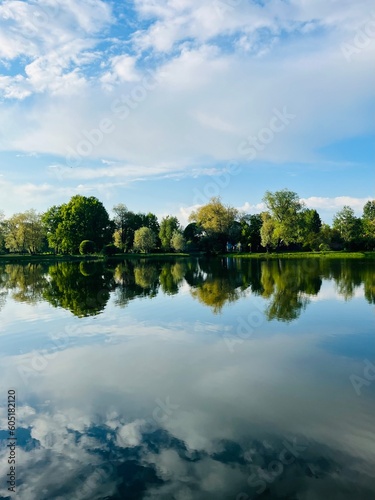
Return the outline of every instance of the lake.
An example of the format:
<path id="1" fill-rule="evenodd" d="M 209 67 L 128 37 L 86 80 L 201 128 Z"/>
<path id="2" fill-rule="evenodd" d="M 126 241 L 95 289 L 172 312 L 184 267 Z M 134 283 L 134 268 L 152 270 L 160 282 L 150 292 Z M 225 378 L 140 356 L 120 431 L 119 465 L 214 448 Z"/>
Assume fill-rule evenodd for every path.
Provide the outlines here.
<path id="1" fill-rule="evenodd" d="M 122 262 L 83 262 L 0 266 L 1 426 L 0 498 L 16 498 L 8 489 L 8 474 L 15 474 L 18 500 L 79 499 L 216 499 L 369 500 L 375 498 L 375 346 L 374 337 L 375 261 L 314 259 L 278 260 L 177 258 L 126 260 Z M 12 443 L 8 426 L 8 396 L 16 393 L 15 416 L 16 425 L 15 470 L 8 462 Z"/>

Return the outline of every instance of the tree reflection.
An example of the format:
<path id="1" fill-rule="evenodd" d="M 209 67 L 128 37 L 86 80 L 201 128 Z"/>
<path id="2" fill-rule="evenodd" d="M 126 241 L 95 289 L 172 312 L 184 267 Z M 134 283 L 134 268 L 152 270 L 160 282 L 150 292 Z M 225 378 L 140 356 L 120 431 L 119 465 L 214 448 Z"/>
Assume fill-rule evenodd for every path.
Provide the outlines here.
<path id="1" fill-rule="evenodd" d="M 115 293 L 115 304 L 121 307 L 125 307 L 129 302 L 131 300 L 137 297 L 147 297 L 152 298 L 157 295 L 159 287 L 159 272 L 157 266 L 153 263 L 147 262 L 144 258 L 137 261 L 125 260 L 117 266 L 114 272 L 114 279 L 116 288 Z"/>
<path id="2" fill-rule="evenodd" d="M 373 263 L 364 259 L 352 260 L 307 259 L 295 260 L 269 260 L 218 258 L 204 259 L 148 260 L 143 258 L 125 260 L 121 262 L 62 262 L 51 265 L 31 263 L 26 265 L 18 264 L 8 264 L 0 269 L 0 309 L 4 304 L 9 290 L 14 300 L 35 304 L 44 299 L 56 307 L 63 307 L 79 317 L 94 315 L 104 310 L 113 291 L 116 305 L 123 307 L 136 297 L 156 297 L 160 290 L 167 295 L 177 295 L 183 281 L 189 285 L 192 297 L 211 309 L 216 314 L 220 313 L 225 305 L 251 295 L 263 297 L 266 301 L 265 315 L 267 319 L 289 322 L 295 320 L 308 305 L 311 297 L 320 293 L 323 278 L 334 282 L 337 292 L 347 300 L 351 299 L 359 288 L 363 286 L 366 300 L 371 304 L 375 304 L 375 273 Z"/>
<path id="3" fill-rule="evenodd" d="M 162 266 L 159 278 L 162 291 L 167 294 L 173 295 L 178 293 L 179 287 L 183 280 L 186 272 L 186 266 L 185 262 L 178 262 L 174 263 L 166 262 Z"/>
<path id="4" fill-rule="evenodd" d="M 26 302 L 30 304 L 35 304 L 43 299 L 43 291 L 47 283 L 48 267 L 42 264 L 30 263 L 28 264 L 9 264 L 5 265 L 4 272 L 3 282 L 2 286 L 6 289 L 11 290 L 11 297 L 15 300 L 21 302 Z"/>
<path id="5" fill-rule="evenodd" d="M 306 307 L 309 302 L 309 296 L 318 294 L 320 290 L 322 282 L 320 275 L 318 273 L 314 262 L 309 262 L 305 261 L 297 263 L 288 261 L 277 260 L 273 261 L 263 262 L 261 268 L 261 282 L 263 289 L 260 294 L 269 300 L 265 313 L 268 320 L 276 320 L 289 322 L 296 319 Z"/>
<path id="6" fill-rule="evenodd" d="M 90 262 L 73 263 L 67 262 L 63 262 L 50 266 L 49 271 L 49 281 L 43 291 L 43 298 L 56 307 L 61 307 L 70 311 L 76 316 L 81 317 L 96 315 L 104 309 L 108 301 L 110 294 L 110 290 L 113 289 L 113 276 L 112 272 L 105 269 L 102 263 Z"/>
<path id="7" fill-rule="evenodd" d="M 212 308 L 213 312 L 216 314 L 220 313 L 225 304 L 236 301 L 241 297 L 245 295 L 244 292 L 248 286 L 244 281 L 245 276 L 235 261 L 231 259 L 217 259 L 213 260 L 202 260 L 197 263 L 197 268 L 194 272 L 190 272 L 188 283 L 192 286 L 191 295 L 202 303 Z"/>

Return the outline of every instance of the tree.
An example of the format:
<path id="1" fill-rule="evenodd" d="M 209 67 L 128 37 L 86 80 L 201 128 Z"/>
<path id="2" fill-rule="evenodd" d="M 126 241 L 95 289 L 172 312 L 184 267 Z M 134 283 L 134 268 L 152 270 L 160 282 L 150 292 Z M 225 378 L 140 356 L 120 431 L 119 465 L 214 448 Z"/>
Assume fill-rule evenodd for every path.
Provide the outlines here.
<path id="1" fill-rule="evenodd" d="M 0 252 L 1 254 L 4 250 L 5 246 L 5 236 L 4 232 L 5 228 L 4 218 L 4 214 L 0 209 Z"/>
<path id="2" fill-rule="evenodd" d="M 252 215 L 248 214 L 244 214 L 240 219 L 241 229 L 241 244 L 243 249 L 257 252 L 261 244 L 261 238 L 262 216 L 259 214 Z"/>
<path id="3" fill-rule="evenodd" d="M 233 207 L 223 205 L 219 197 L 213 197 L 208 204 L 201 207 L 196 211 L 191 213 L 189 220 L 194 222 L 203 229 L 208 240 L 209 245 L 214 251 L 223 252 L 225 251 L 226 244 L 229 239 L 230 228 L 232 228 L 238 217 L 238 210 Z"/>
<path id="4" fill-rule="evenodd" d="M 124 204 L 118 204 L 113 207 L 113 211 L 115 215 L 113 220 L 115 227 L 115 242 L 117 247 L 123 251 L 126 249 L 127 235 L 128 237 L 127 231 L 131 228 L 128 228 L 128 221 L 130 212 Z"/>
<path id="5" fill-rule="evenodd" d="M 336 229 L 339 233 L 343 240 L 346 248 L 354 247 L 360 237 L 361 231 L 361 220 L 355 216 L 354 211 L 352 208 L 346 205 L 334 216 L 333 223 L 333 229 Z"/>
<path id="6" fill-rule="evenodd" d="M 183 235 L 186 241 L 186 244 L 189 250 L 197 250 L 199 249 L 199 245 L 203 234 L 203 229 L 199 227 L 196 223 L 192 222 L 185 227 L 185 228 L 183 232 Z"/>
<path id="7" fill-rule="evenodd" d="M 155 236 L 153 232 L 150 228 L 146 227 L 142 227 L 135 231 L 134 238 L 134 249 L 143 253 L 149 252 L 155 245 Z"/>
<path id="8" fill-rule="evenodd" d="M 92 240 L 84 240 L 80 243 L 79 247 L 79 251 L 81 255 L 91 254 L 95 252 L 96 249 L 95 244 Z"/>
<path id="9" fill-rule="evenodd" d="M 148 227 L 154 233 L 155 237 L 159 234 L 160 228 L 157 217 L 156 215 L 150 212 L 147 214 L 138 214 L 141 219 L 142 227 Z"/>
<path id="10" fill-rule="evenodd" d="M 365 205 L 363 209 L 362 224 L 362 233 L 364 241 L 364 244 L 367 249 L 371 249 L 375 248 L 375 200 L 371 200 L 373 201 L 368 201 Z"/>
<path id="11" fill-rule="evenodd" d="M 320 236 L 320 231 L 322 224 L 320 217 L 317 211 L 313 209 L 303 209 L 300 214 L 299 221 L 300 226 L 299 231 L 299 241 L 305 249 L 318 250 L 320 244 L 321 244 Z"/>
<path id="12" fill-rule="evenodd" d="M 12 252 L 27 252 L 33 254 L 39 251 L 43 248 L 45 241 L 45 233 L 41 215 L 36 213 L 34 208 L 23 213 L 19 213 L 15 214 L 6 221 L 5 226 L 5 247 Z"/>
<path id="13" fill-rule="evenodd" d="M 268 210 L 273 221 L 274 233 L 271 238 L 277 240 L 277 248 L 281 245 L 288 245 L 298 241 L 299 233 L 299 215 L 304 206 L 295 192 L 289 191 L 288 189 L 284 189 L 273 193 L 266 191 L 263 200 Z"/>
<path id="14" fill-rule="evenodd" d="M 277 244 L 277 239 L 275 236 L 275 221 L 268 212 L 263 212 L 261 215 L 262 221 L 262 225 L 260 233 L 261 239 L 261 243 L 264 248 L 266 248 L 267 252 L 268 252 L 270 248 L 274 248 Z"/>
<path id="15" fill-rule="evenodd" d="M 77 195 L 72 197 L 68 204 L 61 205 L 61 214 L 62 220 L 57 226 L 55 238 L 58 241 L 63 252 L 74 253 L 78 251 L 81 241 L 86 240 L 92 240 L 98 249 L 102 248 L 105 244 L 111 241 L 113 230 L 113 225 L 103 204 L 96 198 L 92 196 L 88 197 Z"/>
<path id="16" fill-rule="evenodd" d="M 180 252 L 184 250 L 186 246 L 186 241 L 181 231 L 177 230 L 174 230 L 170 241 L 170 245 L 175 252 Z"/>
<path id="17" fill-rule="evenodd" d="M 163 250 L 170 250 L 172 246 L 171 242 L 174 232 L 180 230 L 180 225 L 177 217 L 166 216 L 162 219 L 160 225 L 159 236 Z"/>
<path id="18" fill-rule="evenodd" d="M 59 224 L 61 224 L 63 220 L 62 209 L 63 205 L 59 206 L 54 205 L 45 212 L 42 216 L 42 222 L 44 226 L 49 247 L 53 249 L 58 254 L 61 250 L 61 246 L 62 242 L 58 231 Z"/>

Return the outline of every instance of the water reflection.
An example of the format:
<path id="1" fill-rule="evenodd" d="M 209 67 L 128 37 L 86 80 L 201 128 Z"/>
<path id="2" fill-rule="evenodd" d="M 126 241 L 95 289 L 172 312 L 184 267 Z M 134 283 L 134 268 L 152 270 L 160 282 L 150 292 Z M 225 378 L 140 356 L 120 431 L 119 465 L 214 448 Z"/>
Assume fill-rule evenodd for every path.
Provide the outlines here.
<path id="1" fill-rule="evenodd" d="M 220 259 L 139 260 L 0 267 L 1 340 L 0 377 L 4 387 L 17 389 L 18 500 L 59 498 L 63 500 L 168 499 L 182 500 L 317 499 L 374 499 L 375 439 L 373 429 L 375 370 L 366 381 L 364 359 L 373 360 L 373 317 L 369 304 L 374 304 L 374 273 L 371 261 L 267 261 Z M 252 337 L 236 338 L 235 350 L 230 351 L 222 333 L 237 333 L 237 315 L 248 316 L 250 301 L 262 304 L 266 319 Z M 0 498 L 7 498 L 6 470 L 7 408 L 0 405 L 0 462 Z M 359 396 L 350 380 L 353 374 L 365 381 Z"/>
<path id="2" fill-rule="evenodd" d="M 261 261 L 257 260 L 215 259 L 184 259 L 168 261 L 139 260 L 126 260 L 120 263 L 108 262 L 65 262 L 48 265 L 44 264 L 10 265 L 0 268 L 0 308 L 4 305 L 9 290 L 14 300 L 31 304 L 44 300 L 56 307 L 67 309 L 79 317 L 96 315 L 105 309 L 113 291 L 116 305 L 123 307 L 136 297 L 154 298 L 161 292 L 168 295 L 177 295 L 184 282 L 188 285 L 193 298 L 211 309 L 214 314 L 220 314 L 225 306 L 251 294 L 265 299 L 265 315 L 267 319 L 288 322 L 295 320 L 308 305 L 312 297 L 319 296 L 323 279 L 335 282 L 337 294 L 348 301 L 353 297 L 357 289 L 363 285 L 365 297 L 369 303 L 375 304 L 375 274 L 372 262 L 363 260 L 334 260 L 314 259 Z"/>

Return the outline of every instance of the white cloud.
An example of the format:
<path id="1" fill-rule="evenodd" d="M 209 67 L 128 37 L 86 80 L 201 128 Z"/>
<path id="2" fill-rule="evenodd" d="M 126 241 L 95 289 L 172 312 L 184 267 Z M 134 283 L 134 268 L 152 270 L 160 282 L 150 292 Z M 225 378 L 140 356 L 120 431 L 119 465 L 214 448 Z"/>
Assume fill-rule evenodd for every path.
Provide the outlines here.
<path id="1" fill-rule="evenodd" d="M 361 213 L 366 202 L 374 198 L 368 197 L 362 198 L 358 198 L 347 196 L 339 196 L 337 197 L 317 197 L 301 198 L 308 208 L 312 208 L 317 210 L 321 209 L 329 211 L 335 211 L 342 208 L 346 205 L 351 207 L 355 212 L 359 212 Z"/>

